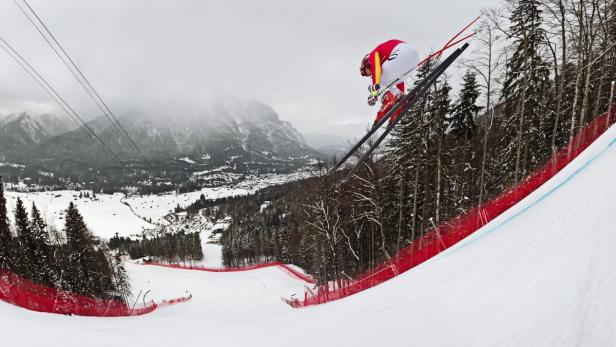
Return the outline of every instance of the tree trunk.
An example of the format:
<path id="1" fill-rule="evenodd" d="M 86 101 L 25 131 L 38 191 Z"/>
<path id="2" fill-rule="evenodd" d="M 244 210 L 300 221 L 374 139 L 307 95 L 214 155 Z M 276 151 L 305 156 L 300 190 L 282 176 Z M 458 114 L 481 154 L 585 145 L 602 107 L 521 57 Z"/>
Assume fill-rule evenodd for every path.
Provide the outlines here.
<path id="1" fill-rule="evenodd" d="M 579 100 L 580 87 L 580 83 L 583 73 L 582 60 L 581 55 L 578 59 L 578 63 L 576 77 L 575 88 L 574 99 L 571 112 L 571 121 L 569 139 L 569 143 L 571 145 L 575 135 L 576 131 L 577 111 Z M 574 146 L 570 145 L 570 153 L 573 147 Z"/>
<path id="2" fill-rule="evenodd" d="M 437 138 L 436 171 L 435 194 L 435 217 L 436 225 L 440 224 L 441 193 L 442 159 L 442 143 L 443 137 L 442 120 L 442 116 L 439 111 L 438 118 Z"/>
<path id="3" fill-rule="evenodd" d="M 412 216 L 411 235 L 411 239 L 410 237 L 411 243 L 415 241 L 417 234 L 417 210 L 418 198 L 419 180 L 420 168 L 419 164 L 416 164 L 414 181 L 413 200 Z"/>
<path id="4" fill-rule="evenodd" d="M 399 188 L 400 189 L 399 196 L 399 211 L 398 232 L 396 242 L 396 255 L 399 252 L 401 239 L 402 239 L 403 231 L 406 227 L 405 209 L 406 187 L 407 187 L 406 180 L 407 170 L 405 166 L 401 172 Z"/>
<path id="5" fill-rule="evenodd" d="M 553 154 L 555 154 L 557 150 L 556 145 L 556 138 L 558 131 L 559 123 L 562 111 L 562 107 L 567 76 L 567 40 L 565 24 L 566 26 L 566 10 L 562 0 L 558 2 L 560 17 L 561 50 L 561 69 L 560 76 L 558 80 L 559 82 L 555 115 L 553 131 L 552 130 L 551 146 Z"/>

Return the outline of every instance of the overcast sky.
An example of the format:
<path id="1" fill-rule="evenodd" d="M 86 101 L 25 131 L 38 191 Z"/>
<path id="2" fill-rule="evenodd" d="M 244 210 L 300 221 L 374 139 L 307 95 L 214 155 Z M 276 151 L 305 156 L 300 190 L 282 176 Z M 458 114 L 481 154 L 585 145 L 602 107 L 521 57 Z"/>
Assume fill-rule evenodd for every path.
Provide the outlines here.
<path id="1" fill-rule="evenodd" d="M 381 42 L 395 37 L 416 45 L 422 56 L 439 47 L 485 7 L 499 5 L 499 0 L 364 1 L 354 0 L 265 1 L 149 0 L 28 0 L 32 6 L 89 79 L 115 113 L 120 114 L 143 103 L 164 99 L 200 99 L 212 95 L 230 94 L 245 98 L 256 98 L 272 106 L 284 120 L 291 121 L 301 132 L 346 133 L 372 121 L 377 110 L 366 105 L 368 79 L 359 76 L 358 67 L 361 57 Z M 0 0 L 0 34 L 29 60 L 85 118 L 91 118 L 99 113 L 86 94 L 11 0 Z M 0 50 L 0 114 L 25 109 L 36 112 L 56 111 L 49 98 L 13 60 Z"/>

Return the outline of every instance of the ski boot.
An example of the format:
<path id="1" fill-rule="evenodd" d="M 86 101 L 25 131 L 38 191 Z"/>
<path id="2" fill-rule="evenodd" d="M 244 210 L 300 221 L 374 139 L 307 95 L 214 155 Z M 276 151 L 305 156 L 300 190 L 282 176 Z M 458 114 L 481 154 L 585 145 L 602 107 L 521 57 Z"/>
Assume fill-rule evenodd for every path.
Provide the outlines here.
<path id="1" fill-rule="evenodd" d="M 381 108 L 377 114 L 374 124 L 378 123 L 396 104 L 400 99 L 393 95 L 393 92 L 387 91 L 382 98 L 382 103 Z M 401 114 L 403 108 L 400 108 L 394 112 L 389 119 L 389 125 Z"/>

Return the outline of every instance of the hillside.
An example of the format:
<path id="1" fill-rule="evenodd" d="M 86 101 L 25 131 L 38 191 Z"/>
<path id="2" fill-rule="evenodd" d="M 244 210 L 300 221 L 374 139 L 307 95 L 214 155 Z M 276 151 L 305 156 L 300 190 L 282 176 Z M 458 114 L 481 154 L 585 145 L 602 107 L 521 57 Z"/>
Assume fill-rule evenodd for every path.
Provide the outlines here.
<path id="1" fill-rule="evenodd" d="M 198 163 L 222 164 L 236 158 L 239 162 L 262 161 L 285 161 L 318 154 L 308 146 L 300 133 L 288 122 L 282 121 L 272 108 L 255 100 L 230 100 L 206 105 L 188 102 L 158 102 L 143 105 L 119 116 L 120 123 L 148 159 L 164 159 L 178 157 L 187 157 Z M 83 128 L 55 137 L 35 148 L 38 159 L 53 158 L 61 159 L 74 158 L 87 161 L 109 159 L 96 144 L 83 136 Z M 116 127 L 103 115 L 88 123 L 106 144 L 121 158 L 126 160 L 139 159 L 139 155 Z"/>
<path id="2" fill-rule="evenodd" d="M 305 284 L 275 268 L 244 272 L 216 273 L 170 269 L 128 264 L 135 294 L 150 290 L 147 298 L 156 300 L 192 294 L 192 302 L 169 308 L 164 308 L 139 318 L 119 319 L 70 317 L 29 312 L 0 302 L 0 337 L 8 345 L 78 346 L 86 338 L 92 346 L 108 345 L 110 333 L 115 338 L 114 345 L 123 346 L 142 344 L 151 346 L 188 345 L 200 340 L 217 345 L 238 345 L 311 346 L 317 344 L 367 346 L 381 345 L 396 346 L 413 344 L 450 346 L 521 345 L 577 345 L 610 346 L 616 342 L 615 280 L 611 270 L 616 266 L 616 257 L 610 246 L 616 242 L 616 235 L 610 226 L 616 224 L 616 217 L 611 211 L 616 190 L 612 183 L 616 178 L 616 129 L 612 128 L 560 173 L 526 199 L 464 241 L 422 265 L 390 281 L 354 296 L 325 305 L 304 309 L 291 309 L 279 301 L 280 296 L 303 293 Z M 57 337 L 72 336 L 70 340 Z"/>
<path id="3" fill-rule="evenodd" d="M 11 157 L 17 157 L 27 152 L 53 137 L 64 133 L 70 130 L 72 125 L 68 119 L 62 118 L 53 114 L 40 114 L 36 115 L 24 112 L 10 114 L 5 116 L 0 116 L 0 155 Z"/>

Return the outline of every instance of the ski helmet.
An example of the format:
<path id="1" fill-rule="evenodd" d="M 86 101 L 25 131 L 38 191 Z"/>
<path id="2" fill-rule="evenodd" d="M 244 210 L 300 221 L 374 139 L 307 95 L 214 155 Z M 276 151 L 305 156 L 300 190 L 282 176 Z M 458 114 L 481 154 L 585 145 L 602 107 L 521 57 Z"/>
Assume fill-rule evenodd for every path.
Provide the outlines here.
<path id="1" fill-rule="evenodd" d="M 371 67 L 369 62 L 369 58 L 370 54 L 366 54 L 361 61 L 360 70 L 361 75 L 365 77 L 368 76 L 367 69 L 370 69 Z"/>

